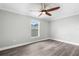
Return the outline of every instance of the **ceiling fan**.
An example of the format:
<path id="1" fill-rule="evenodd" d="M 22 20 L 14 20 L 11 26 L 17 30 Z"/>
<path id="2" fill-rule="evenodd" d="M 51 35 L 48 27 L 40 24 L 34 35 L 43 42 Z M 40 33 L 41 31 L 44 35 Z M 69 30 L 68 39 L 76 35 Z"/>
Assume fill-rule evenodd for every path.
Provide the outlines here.
<path id="1" fill-rule="evenodd" d="M 49 13 L 49 12 L 57 10 L 60 8 L 59 6 L 48 9 L 46 9 L 46 7 L 45 3 L 41 3 L 41 11 L 39 12 L 41 12 L 39 16 L 40 16 L 44 13 L 49 16 L 51 16 L 53 15 Z"/>

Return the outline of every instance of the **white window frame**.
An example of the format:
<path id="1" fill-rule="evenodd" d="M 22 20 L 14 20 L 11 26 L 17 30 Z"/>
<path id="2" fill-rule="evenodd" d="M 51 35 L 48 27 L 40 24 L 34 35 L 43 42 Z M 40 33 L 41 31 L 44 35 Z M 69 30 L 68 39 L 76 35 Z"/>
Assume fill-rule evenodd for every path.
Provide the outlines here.
<path id="1" fill-rule="evenodd" d="M 32 38 L 36 38 L 40 37 L 40 21 L 39 20 L 35 20 L 38 21 L 38 36 L 32 36 L 32 32 L 31 31 L 31 36 Z M 32 26 L 31 29 L 32 31 Z M 32 21 L 31 22 L 32 24 Z"/>

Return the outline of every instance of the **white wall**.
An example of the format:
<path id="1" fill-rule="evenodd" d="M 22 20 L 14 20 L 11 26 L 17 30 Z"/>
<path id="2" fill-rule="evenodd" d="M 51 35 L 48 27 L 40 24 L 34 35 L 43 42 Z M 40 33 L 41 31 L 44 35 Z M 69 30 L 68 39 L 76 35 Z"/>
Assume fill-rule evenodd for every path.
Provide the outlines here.
<path id="1" fill-rule="evenodd" d="M 73 16 L 61 19 L 56 20 L 51 22 L 51 35 L 52 39 L 56 39 L 64 41 L 70 41 L 68 42 L 78 43 L 79 45 L 79 15 L 74 15 L 76 16 Z"/>
<path id="2" fill-rule="evenodd" d="M 41 20 L 40 21 L 40 37 L 38 38 L 31 38 L 31 22 L 33 18 L 34 20 L 34 18 L 21 15 L 9 12 L 1 10 L 0 11 L 0 48 L 11 46 L 13 45 L 25 43 L 37 40 L 43 39 L 47 37 L 48 37 L 49 33 L 48 30 L 49 32 L 49 27 L 48 29 L 49 25 L 49 22 Z"/>

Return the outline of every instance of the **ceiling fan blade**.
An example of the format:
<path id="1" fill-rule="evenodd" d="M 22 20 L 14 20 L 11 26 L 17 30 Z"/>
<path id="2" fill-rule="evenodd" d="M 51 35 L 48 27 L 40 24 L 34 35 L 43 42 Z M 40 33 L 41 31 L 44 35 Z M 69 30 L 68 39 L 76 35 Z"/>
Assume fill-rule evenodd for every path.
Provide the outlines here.
<path id="1" fill-rule="evenodd" d="M 45 10 L 48 12 L 56 10 L 60 8 L 61 7 L 55 7 L 53 8 Z"/>
<path id="2" fill-rule="evenodd" d="M 46 12 L 46 15 L 52 16 L 50 13 Z"/>
<path id="3" fill-rule="evenodd" d="M 44 11 L 46 8 L 46 4 L 44 2 Z"/>
<path id="4" fill-rule="evenodd" d="M 44 9 L 43 4 L 42 2 L 41 4 L 41 9 L 40 10 Z"/>
<path id="5" fill-rule="evenodd" d="M 43 15 L 42 14 L 42 12 L 41 12 L 39 16 Z"/>

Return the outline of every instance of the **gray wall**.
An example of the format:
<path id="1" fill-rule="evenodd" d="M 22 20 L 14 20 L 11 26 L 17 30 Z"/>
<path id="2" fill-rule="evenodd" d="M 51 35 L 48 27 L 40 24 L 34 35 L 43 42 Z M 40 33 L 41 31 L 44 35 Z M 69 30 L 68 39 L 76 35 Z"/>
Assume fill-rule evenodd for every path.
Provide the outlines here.
<path id="1" fill-rule="evenodd" d="M 72 16 L 67 18 L 60 19 L 53 21 L 52 20 L 51 27 L 51 37 L 55 39 L 64 40 L 62 41 L 67 41 L 75 43 L 79 43 L 79 15 L 74 15 L 76 16 Z"/>
<path id="2" fill-rule="evenodd" d="M 5 47 L 6 47 L 18 44 L 30 42 L 37 40 L 43 39 L 47 37 L 48 37 L 49 33 L 48 30 L 49 32 L 49 22 L 41 20 L 39 20 L 40 22 L 40 37 L 38 38 L 32 38 L 31 35 L 31 23 L 32 19 L 36 19 L 34 18 L 25 16 L 13 13 L 1 10 L 0 11 L 0 48 Z"/>

